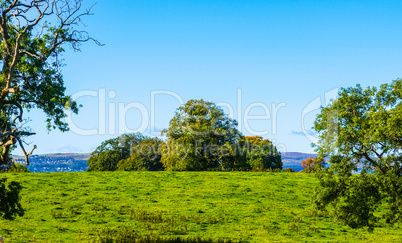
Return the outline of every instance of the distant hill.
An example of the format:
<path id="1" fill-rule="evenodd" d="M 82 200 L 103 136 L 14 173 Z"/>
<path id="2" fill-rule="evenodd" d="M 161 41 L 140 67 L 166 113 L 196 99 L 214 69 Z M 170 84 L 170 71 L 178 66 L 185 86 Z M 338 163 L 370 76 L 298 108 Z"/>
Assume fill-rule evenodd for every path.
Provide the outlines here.
<path id="1" fill-rule="evenodd" d="M 76 172 L 85 171 L 89 167 L 86 163 L 90 156 L 90 154 L 60 153 L 54 153 L 56 154 L 34 155 L 30 156 L 30 164 L 26 167 L 32 172 Z M 13 156 L 13 159 L 19 163 L 25 163 L 24 157 L 20 156 Z"/>
<path id="2" fill-rule="evenodd" d="M 89 152 L 86 154 L 78 153 L 57 153 L 53 154 L 35 155 L 30 156 L 30 165 L 26 167 L 32 172 L 75 172 L 86 171 L 88 167 L 86 163 L 90 156 Z M 317 154 L 311 154 L 295 152 L 289 152 L 285 153 L 282 153 L 283 168 L 291 168 L 298 172 L 304 169 L 301 166 L 301 162 L 307 158 L 312 157 L 317 157 Z M 13 156 L 13 159 L 19 163 L 25 163 L 23 156 Z"/>

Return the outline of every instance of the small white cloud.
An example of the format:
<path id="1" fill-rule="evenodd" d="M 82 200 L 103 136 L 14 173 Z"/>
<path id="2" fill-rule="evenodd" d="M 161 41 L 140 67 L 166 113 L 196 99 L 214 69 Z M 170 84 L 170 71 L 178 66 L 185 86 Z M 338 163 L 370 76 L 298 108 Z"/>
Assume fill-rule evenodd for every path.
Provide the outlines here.
<path id="1" fill-rule="evenodd" d="M 316 136 L 316 132 L 312 131 L 313 130 L 308 130 L 306 135 L 304 132 L 300 131 L 294 131 L 292 130 L 290 134 L 292 135 L 301 136 L 311 135 L 312 136 Z"/>

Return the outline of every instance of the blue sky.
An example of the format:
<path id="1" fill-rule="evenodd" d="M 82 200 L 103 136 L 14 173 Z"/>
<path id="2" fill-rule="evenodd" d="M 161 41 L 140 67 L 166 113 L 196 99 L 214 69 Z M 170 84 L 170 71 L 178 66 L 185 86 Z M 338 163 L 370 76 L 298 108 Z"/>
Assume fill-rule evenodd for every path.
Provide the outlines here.
<path id="1" fill-rule="evenodd" d="M 105 139 L 118 136 L 119 132 L 139 130 L 148 119 L 146 133 L 166 128 L 180 102 L 177 97 L 185 101 L 200 98 L 217 103 L 224 103 L 233 108 L 232 117 L 241 119 L 243 134 L 250 135 L 264 132 L 264 137 L 273 140 L 281 151 L 312 152 L 311 143 L 314 134 L 310 132 L 319 105 L 325 105 L 325 95 L 332 97 L 337 88 L 353 86 L 376 86 L 402 77 L 401 41 L 402 5 L 400 1 L 183 1 L 99 0 L 93 10 L 94 15 L 84 19 L 87 31 L 106 46 L 100 47 L 88 42 L 82 46 L 82 52 L 74 52 L 68 47 L 64 57 L 66 66 L 63 71 L 68 94 L 95 92 L 98 97 L 85 96 L 76 100 L 83 105 L 79 115 L 72 117 L 75 127 L 81 129 L 98 129 L 95 135 L 84 135 L 76 129 L 64 134 L 56 131 L 48 133 L 45 129 L 44 116 L 38 111 L 31 112 L 29 126 L 38 134 L 27 141 L 38 145 L 37 153 L 72 152 L 90 152 Z M 102 92 L 106 94 L 105 120 L 99 110 Z M 151 99 L 156 90 L 163 93 L 155 96 L 155 115 L 151 118 Z M 245 125 L 246 110 L 249 115 L 259 116 L 260 120 L 251 120 Z M 88 0 L 83 2 L 88 7 L 96 2 Z M 105 133 L 100 127 L 105 123 Z M 148 115 L 144 118 L 144 108 Z"/>

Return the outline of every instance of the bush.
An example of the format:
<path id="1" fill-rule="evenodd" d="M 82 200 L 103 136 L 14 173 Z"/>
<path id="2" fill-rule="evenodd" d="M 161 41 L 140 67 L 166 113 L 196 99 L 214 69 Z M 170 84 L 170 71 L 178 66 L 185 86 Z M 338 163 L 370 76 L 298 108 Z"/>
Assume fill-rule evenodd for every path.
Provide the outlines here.
<path id="1" fill-rule="evenodd" d="M 4 172 L 7 173 L 28 173 L 30 172 L 26 166 L 22 164 L 20 164 L 16 162 L 15 162 Z"/>
<path id="2" fill-rule="evenodd" d="M 295 170 L 291 168 L 287 168 L 282 171 L 284 172 L 295 172 Z"/>
<path id="3" fill-rule="evenodd" d="M 24 211 L 20 203 L 20 193 L 22 189 L 22 186 L 17 182 L 12 181 L 12 182 L 7 183 L 7 179 L 5 178 L 0 178 L 0 218 L 3 218 L 9 220 L 13 220 L 15 216 L 22 216 L 24 215 Z"/>
<path id="4" fill-rule="evenodd" d="M 305 160 L 301 162 L 301 166 L 304 168 L 306 168 L 301 172 L 306 173 L 313 173 L 320 167 L 324 166 L 324 161 L 317 158 L 310 157 Z"/>

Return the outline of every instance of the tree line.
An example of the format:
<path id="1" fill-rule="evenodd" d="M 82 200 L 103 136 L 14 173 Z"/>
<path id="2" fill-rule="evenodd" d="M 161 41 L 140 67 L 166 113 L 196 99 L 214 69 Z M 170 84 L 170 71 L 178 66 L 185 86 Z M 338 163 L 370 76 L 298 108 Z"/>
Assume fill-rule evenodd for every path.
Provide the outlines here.
<path id="1" fill-rule="evenodd" d="M 166 135 L 166 141 L 156 138 L 147 137 L 140 133 L 124 134 L 116 138 L 104 141 L 91 155 L 88 161 L 89 167 L 88 171 L 111 171 L 120 170 L 125 171 L 138 170 L 161 171 L 159 170 L 181 171 L 233 170 L 240 171 L 281 171 L 283 167 L 280 153 L 270 140 L 257 136 L 243 136 L 237 128 L 237 122 L 226 115 L 222 109 L 214 103 L 206 101 L 202 100 L 191 100 L 178 108 L 174 116 L 170 121 L 169 128 L 162 131 L 162 135 Z"/>

